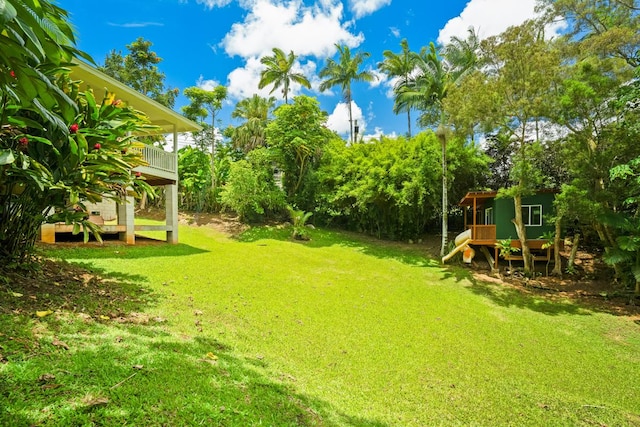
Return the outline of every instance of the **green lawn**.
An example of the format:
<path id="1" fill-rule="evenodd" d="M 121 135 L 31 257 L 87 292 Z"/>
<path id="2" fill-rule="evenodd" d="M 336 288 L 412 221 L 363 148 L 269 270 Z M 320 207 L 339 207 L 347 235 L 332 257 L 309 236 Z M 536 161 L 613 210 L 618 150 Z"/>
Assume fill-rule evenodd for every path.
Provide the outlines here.
<path id="1" fill-rule="evenodd" d="M 28 295 L 16 297 L 10 283 L 0 305 L 0 397 L 0 425 L 343 425 L 366 426 L 484 425 L 640 425 L 640 325 L 629 319 L 587 309 L 568 302 L 554 302 L 524 295 L 499 285 L 477 282 L 462 268 L 444 267 L 424 256 L 418 247 L 402 248 L 325 230 L 313 230 L 311 242 L 291 242 L 287 231 L 275 228 L 252 229 L 235 241 L 211 229 L 182 227 L 179 245 L 56 247 L 47 254 L 90 268 L 104 278 L 71 287 L 66 301 L 37 295 L 39 307 L 53 309 L 54 314 L 37 318 Z"/>

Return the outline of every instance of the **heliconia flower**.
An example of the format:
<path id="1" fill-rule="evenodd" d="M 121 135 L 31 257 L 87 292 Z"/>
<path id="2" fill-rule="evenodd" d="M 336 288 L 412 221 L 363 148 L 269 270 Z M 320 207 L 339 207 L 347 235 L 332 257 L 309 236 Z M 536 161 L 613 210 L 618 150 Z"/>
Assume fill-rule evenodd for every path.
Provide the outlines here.
<path id="1" fill-rule="evenodd" d="M 100 150 L 101 149 L 101 145 L 100 143 L 96 143 L 93 148 L 96 150 Z"/>
<path id="2" fill-rule="evenodd" d="M 117 107 L 123 102 L 119 99 L 114 100 L 111 104 L 112 106 Z"/>
<path id="3" fill-rule="evenodd" d="M 10 70 L 9 73 L 10 76 L 15 79 L 17 78 L 17 76 L 14 70 Z"/>
<path id="4" fill-rule="evenodd" d="M 70 133 L 74 134 L 77 133 L 78 129 L 79 129 L 79 125 L 77 123 L 73 123 L 69 128 Z"/>

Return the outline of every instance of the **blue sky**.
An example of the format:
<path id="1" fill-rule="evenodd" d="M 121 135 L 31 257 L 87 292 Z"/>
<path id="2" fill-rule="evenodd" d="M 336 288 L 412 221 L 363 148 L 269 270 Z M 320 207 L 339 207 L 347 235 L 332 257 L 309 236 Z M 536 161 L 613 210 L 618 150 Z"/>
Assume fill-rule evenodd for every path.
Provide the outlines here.
<path id="1" fill-rule="evenodd" d="M 91 55 L 97 63 L 102 64 L 106 55 L 113 49 L 127 53 L 126 45 L 141 36 L 153 43 L 152 49 L 164 60 L 159 67 L 166 75 L 166 85 L 182 90 L 190 86 L 209 88 L 219 83 L 229 87 L 229 100 L 219 115 L 221 127 L 233 124 L 230 114 L 237 101 L 257 93 L 267 97 L 271 87 L 259 91 L 257 86 L 261 67 L 259 58 L 270 53 L 274 46 L 287 52 L 292 50 L 299 56 L 297 66 L 314 84 L 311 90 L 293 87 L 293 95 L 301 93 L 317 97 L 323 109 L 330 114 L 328 126 L 344 136 L 348 130 L 346 107 L 338 90 L 319 92 L 317 74 L 327 58 L 335 55 L 335 44 L 346 44 L 354 51 L 369 52 L 371 56 L 364 66 L 375 71 L 384 50 L 400 51 L 400 39 L 407 38 L 411 49 L 417 51 L 431 41 L 444 43 L 453 35 L 464 37 L 469 26 L 477 28 L 483 37 L 496 34 L 533 16 L 535 0 L 178 0 L 58 0 L 57 4 L 68 11 L 77 33 L 78 47 Z M 353 83 L 354 114 L 364 135 L 402 134 L 407 132 L 406 115 L 393 115 L 392 83 L 383 74 L 373 84 Z M 176 104 L 176 111 L 188 102 L 181 95 Z M 276 91 L 273 95 L 278 98 L 282 95 Z"/>

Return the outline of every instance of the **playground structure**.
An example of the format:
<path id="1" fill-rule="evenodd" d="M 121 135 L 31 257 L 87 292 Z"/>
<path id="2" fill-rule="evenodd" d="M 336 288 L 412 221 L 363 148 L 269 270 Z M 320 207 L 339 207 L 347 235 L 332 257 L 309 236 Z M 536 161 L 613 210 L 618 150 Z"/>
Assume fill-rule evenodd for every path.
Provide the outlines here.
<path id="1" fill-rule="evenodd" d="M 463 252 L 463 262 L 471 263 L 475 254 L 474 248 L 481 250 L 494 270 L 498 268 L 499 252 L 499 243 L 505 241 L 511 241 L 511 246 L 521 248 L 521 241 L 516 238 L 517 234 L 513 222 L 515 215 L 514 199 L 506 197 L 498 197 L 498 191 L 475 191 L 467 193 L 459 203 L 464 209 L 464 230 L 454 240 L 455 248 L 441 259 L 444 264 L 459 252 Z M 553 247 L 548 244 L 548 239 L 541 237 L 546 233 L 555 232 L 555 225 L 548 222 L 547 218 L 553 211 L 553 203 L 556 192 L 551 190 L 542 190 L 533 195 L 522 197 L 522 210 L 526 231 L 526 242 L 532 253 L 532 261 L 547 261 L 547 266 L 552 259 Z M 523 260 L 520 252 L 513 254 L 502 255 L 509 260 Z M 489 249 L 493 248 L 493 256 Z"/>

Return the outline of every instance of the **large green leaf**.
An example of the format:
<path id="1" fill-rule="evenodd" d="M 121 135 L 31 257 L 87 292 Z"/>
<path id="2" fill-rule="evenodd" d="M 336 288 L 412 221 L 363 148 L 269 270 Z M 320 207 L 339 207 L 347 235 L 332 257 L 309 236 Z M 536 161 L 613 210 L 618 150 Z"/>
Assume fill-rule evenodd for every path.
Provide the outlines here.
<path id="1" fill-rule="evenodd" d="M 625 251 L 634 252 L 640 250 L 640 238 L 633 236 L 621 236 L 617 238 L 617 242 L 620 248 Z"/>
<path id="2" fill-rule="evenodd" d="M 4 149 L 0 150 L 0 165 L 5 165 L 13 163 L 15 160 L 12 150 L 8 149 Z"/>
<path id="3" fill-rule="evenodd" d="M 17 11 L 8 1 L 4 0 L 0 0 L 0 27 L 4 27 L 8 22 L 14 19 L 17 15 Z"/>

